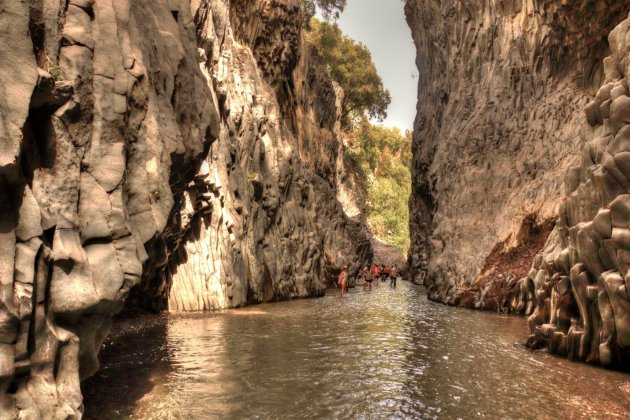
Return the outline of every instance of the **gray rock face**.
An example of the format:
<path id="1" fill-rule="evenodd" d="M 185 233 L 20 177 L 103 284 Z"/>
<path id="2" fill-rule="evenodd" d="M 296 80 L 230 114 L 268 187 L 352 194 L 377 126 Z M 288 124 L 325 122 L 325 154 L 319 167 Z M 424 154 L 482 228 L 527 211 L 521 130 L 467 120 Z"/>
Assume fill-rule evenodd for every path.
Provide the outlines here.
<path id="1" fill-rule="evenodd" d="M 409 263 L 415 282 L 425 282 L 431 299 L 472 308 L 515 311 L 531 315 L 531 346 L 549 346 L 554 352 L 585 360 L 628 366 L 624 332 L 628 301 L 622 286 L 627 267 L 623 266 L 626 218 L 624 149 L 615 140 L 625 125 L 626 22 L 610 36 L 611 58 L 606 36 L 630 11 L 630 1 L 482 1 L 474 2 L 409 0 L 405 9 L 418 51 L 417 62 L 420 73 L 418 114 L 415 122 L 413 192 L 410 204 L 412 241 Z M 542 255 L 535 256 L 547 241 Z M 560 220 L 552 232 L 558 213 Z"/>
<path id="2" fill-rule="evenodd" d="M 304 47 L 299 27 L 302 19 L 298 0 L 122 0 L 118 1 L 70 0 L 61 2 L 0 0 L 1 53 L 0 68 L 0 405 L 0 418 L 80 418 L 82 407 L 79 382 L 98 368 L 96 353 L 110 327 L 112 315 L 120 311 L 133 286 L 127 305 L 141 305 L 156 309 L 184 310 L 235 307 L 257 302 L 320 295 L 341 264 L 361 263 L 372 255 L 362 222 L 348 220 L 337 198 L 336 165 L 340 142 L 335 108 L 336 94 L 314 52 Z"/>
<path id="3" fill-rule="evenodd" d="M 223 119 L 218 141 L 212 144 L 194 179 L 185 180 L 190 186 L 183 195 L 173 224 L 161 236 L 168 255 L 167 261 L 156 262 L 131 300 L 143 302 L 155 309 L 162 309 L 166 290 L 170 310 L 217 309 L 273 300 L 322 295 L 326 281 L 332 279 L 340 266 L 371 255 L 369 247 L 354 245 L 366 241 L 363 226 L 348 220 L 336 199 L 335 166 L 339 143 L 335 91 L 314 51 L 307 50 L 302 53 L 300 2 L 241 2 L 226 3 L 212 2 L 202 6 L 200 13 L 209 17 L 199 31 L 203 39 L 224 39 L 223 44 L 209 44 L 205 53 L 212 65 L 202 69 L 215 83 Z"/>
<path id="4" fill-rule="evenodd" d="M 409 0 L 406 5 L 406 13 L 417 48 L 417 63 L 419 71 L 419 100 L 414 132 L 413 185 L 410 228 L 412 239 L 409 262 L 415 281 L 426 283 L 431 299 L 459 305 L 461 294 L 473 288 L 476 302 L 481 304 L 480 295 L 490 279 L 507 285 L 507 276 L 526 276 L 528 268 L 505 275 L 503 280 L 489 272 L 493 254 L 504 256 L 522 245 L 520 232 L 534 221 L 532 232 L 550 232 L 544 227 L 557 216 L 558 206 L 564 187 L 561 175 L 576 163 L 584 119 L 582 111 L 603 79 L 602 61 L 608 50 L 605 36 L 627 14 L 630 3 L 625 1 L 509 1 Z"/>
<path id="5" fill-rule="evenodd" d="M 537 306 L 529 318 L 531 333 L 528 343 L 533 348 L 547 347 L 551 352 L 572 358 L 619 368 L 628 368 L 630 364 L 630 241 L 630 169 L 628 157 L 630 153 L 630 100 L 628 86 L 630 47 L 627 41 L 630 34 L 630 19 L 626 19 L 611 32 L 609 39 L 612 54 L 604 60 L 605 80 L 585 112 L 588 123 L 583 132 L 581 158 L 576 165 L 570 168 L 565 177 L 565 197 L 560 207 L 558 222 L 542 253 L 536 258 L 529 277 L 523 280 L 534 291 Z"/>

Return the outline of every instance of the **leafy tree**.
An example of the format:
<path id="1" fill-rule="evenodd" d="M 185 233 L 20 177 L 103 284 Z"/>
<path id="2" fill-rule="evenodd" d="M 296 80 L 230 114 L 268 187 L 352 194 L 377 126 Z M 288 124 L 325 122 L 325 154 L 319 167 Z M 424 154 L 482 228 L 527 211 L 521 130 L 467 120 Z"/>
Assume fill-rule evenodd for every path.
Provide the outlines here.
<path id="1" fill-rule="evenodd" d="M 383 120 L 391 100 L 389 92 L 384 86 L 366 46 L 344 35 L 336 24 L 317 20 L 313 17 L 305 28 L 308 41 L 316 46 L 328 67 L 331 78 L 339 84 L 344 91 L 344 99 L 342 103 L 342 126 L 347 132 L 353 146 L 345 150 L 345 157 L 349 170 L 353 172 L 367 199 L 368 221 L 374 234 L 395 246 L 405 255 L 409 247 L 408 210 L 408 199 L 411 192 L 411 133 L 404 134 L 399 130 L 370 124 L 368 117 Z M 305 1 L 305 7 L 313 16 L 317 6 L 325 13 L 332 13 L 336 10 L 343 10 L 346 1 L 325 0 Z M 326 4 L 332 7 L 327 9 L 321 5 Z M 336 5 L 342 4 L 340 9 Z"/>
<path id="2" fill-rule="evenodd" d="M 372 230 L 375 235 L 396 247 L 405 255 L 409 248 L 410 240 L 408 226 L 409 215 L 408 208 L 408 200 L 410 192 L 410 175 L 408 184 L 399 184 L 393 178 L 381 177 L 375 179 L 369 190 L 369 215 L 368 219 Z"/>
<path id="3" fill-rule="evenodd" d="M 327 64 L 331 78 L 339 84 L 344 91 L 345 95 L 342 105 L 342 124 L 347 130 L 353 121 L 366 114 L 372 118 L 382 121 L 387 115 L 386 111 L 391 101 L 390 93 L 384 86 L 382 81 L 372 60 L 370 52 L 366 46 L 342 34 L 340 29 L 335 23 L 321 22 L 313 18 L 307 32 L 307 37 L 318 49 Z"/>
<path id="4" fill-rule="evenodd" d="M 302 2 L 305 18 L 305 22 L 309 22 L 315 15 L 318 7 L 325 19 L 338 18 L 340 14 L 344 9 L 346 5 L 346 0 L 302 0 Z"/>
<path id="5" fill-rule="evenodd" d="M 360 144 L 357 151 L 359 160 L 367 164 L 370 171 L 388 176 L 393 175 L 384 167 L 378 167 L 387 163 L 387 158 L 383 156 L 385 152 L 398 164 L 409 167 L 411 158 L 411 136 L 409 132 L 403 135 L 399 129 L 373 125 L 364 119 L 360 124 L 354 135 L 355 143 Z"/>
<path id="6" fill-rule="evenodd" d="M 411 193 L 411 132 L 403 133 L 398 129 L 371 125 L 365 117 L 357 129 L 351 134 L 353 147 L 347 157 L 352 161 L 350 166 L 357 174 L 357 178 L 361 180 L 366 179 L 366 183 L 361 185 L 367 198 L 368 206 L 368 220 L 374 234 L 395 246 L 405 255 L 409 247 L 408 212 L 408 198 Z"/>

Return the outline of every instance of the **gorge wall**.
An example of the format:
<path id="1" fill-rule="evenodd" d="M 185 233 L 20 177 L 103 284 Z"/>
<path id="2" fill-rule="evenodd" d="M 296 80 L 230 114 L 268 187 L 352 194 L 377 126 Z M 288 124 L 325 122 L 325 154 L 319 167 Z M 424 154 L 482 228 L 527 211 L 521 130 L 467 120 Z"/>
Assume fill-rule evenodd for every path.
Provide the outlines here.
<path id="1" fill-rule="evenodd" d="M 414 281 L 424 283 L 432 300 L 472 308 L 531 313 L 532 347 L 548 346 L 552 351 L 584 360 L 630 366 L 626 355 L 629 310 L 627 291 L 621 287 L 626 274 L 623 230 L 610 231 L 614 206 L 624 210 L 628 183 L 615 136 L 625 122 L 625 108 L 614 108 L 619 117 L 613 122 L 611 101 L 626 97 L 627 23 L 623 23 L 609 38 L 614 56 L 604 59 L 610 52 L 607 35 L 629 14 L 629 1 L 482 0 L 477 2 L 408 0 L 405 11 L 416 44 L 419 73 L 418 113 L 415 123 L 412 198 L 410 202 L 412 246 L 408 261 Z M 613 216 L 614 223 L 628 224 L 628 219 Z M 594 224 L 603 228 L 602 235 L 596 237 Z"/>
<path id="2" fill-rule="evenodd" d="M 556 353 L 575 359 L 598 363 L 617 368 L 630 369 L 630 210 L 630 94 L 628 88 L 630 56 L 630 18 L 625 20 L 610 33 L 609 42 L 612 52 L 604 61 L 605 69 L 605 81 L 584 112 L 589 126 L 585 127 L 580 159 L 565 175 L 565 197 L 560 207 L 558 222 L 542 253 L 535 260 L 528 281 L 535 294 L 536 308 L 529 318 L 531 334 L 528 343 L 531 348 L 545 347 Z"/>
<path id="3" fill-rule="evenodd" d="M 316 52 L 304 44 L 301 34 L 302 16 L 298 0 L 0 0 L 0 206 L 0 418 L 80 418 L 83 406 L 78 382 L 98 369 L 96 353 L 110 327 L 112 316 L 124 306 L 177 310 L 216 309 L 282 299 L 322 295 L 327 282 L 346 264 L 357 267 L 372 256 L 362 219 L 349 219 L 337 199 L 342 150 L 336 104 L 341 94 L 330 81 Z"/>

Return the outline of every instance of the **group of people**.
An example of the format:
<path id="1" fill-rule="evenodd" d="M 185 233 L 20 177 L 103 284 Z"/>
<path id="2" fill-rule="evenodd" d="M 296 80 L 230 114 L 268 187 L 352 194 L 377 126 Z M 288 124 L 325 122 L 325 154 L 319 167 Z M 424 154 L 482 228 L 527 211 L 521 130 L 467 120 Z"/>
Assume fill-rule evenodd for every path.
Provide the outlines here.
<path id="1" fill-rule="evenodd" d="M 379 281 L 384 282 L 390 279 L 390 287 L 395 288 L 398 276 L 399 276 L 399 267 L 396 265 L 386 266 L 383 264 L 379 265 L 373 264 L 370 267 L 366 266 L 359 270 L 357 277 L 357 284 L 362 283 L 364 288 L 372 289 L 372 284 L 378 286 Z M 341 297 L 343 297 L 348 287 L 348 267 L 346 265 L 338 277 L 337 285 L 341 288 Z"/>
<path id="2" fill-rule="evenodd" d="M 399 274 L 399 270 L 397 265 L 390 266 L 380 265 L 372 264 L 370 267 L 366 266 L 361 270 L 359 271 L 358 280 L 363 282 L 364 288 L 371 288 L 373 282 L 375 286 L 378 285 L 379 280 L 383 282 L 390 280 L 390 287 L 396 287 L 397 278 Z"/>

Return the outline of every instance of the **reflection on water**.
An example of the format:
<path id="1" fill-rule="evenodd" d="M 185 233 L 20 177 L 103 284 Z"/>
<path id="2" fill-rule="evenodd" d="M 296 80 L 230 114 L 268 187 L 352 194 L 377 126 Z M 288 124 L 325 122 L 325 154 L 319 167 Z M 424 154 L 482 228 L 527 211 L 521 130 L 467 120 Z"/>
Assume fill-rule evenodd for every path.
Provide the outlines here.
<path id="1" fill-rule="evenodd" d="M 546 418 L 605 417 L 630 418 L 630 376 L 529 351 L 519 344 L 528 335 L 524 319 L 455 309 L 429 302 L 419 288 L 402 282 L 396 290 L 381 286 L 368 291 L 353 289 L 342 303 L 335 289 L 322 299 L 296 301 L 263 305 L 216 314 L 150 316 L 122 322 L 102 353 L 102 371 L 83 385 L 87 418 L 125 418 L 161 419 L 170 418 L 403 417 L 444 418 L 484 416 L 489 417 Z"/>

